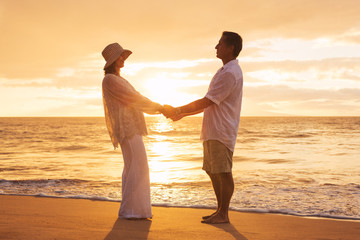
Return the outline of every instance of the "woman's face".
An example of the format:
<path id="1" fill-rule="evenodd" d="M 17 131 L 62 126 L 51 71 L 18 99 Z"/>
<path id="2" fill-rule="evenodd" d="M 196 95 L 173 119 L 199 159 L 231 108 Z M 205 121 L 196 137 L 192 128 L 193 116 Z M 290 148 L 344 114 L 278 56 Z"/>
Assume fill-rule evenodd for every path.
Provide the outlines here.
<path id="1" fill-rule="evenodd" d="M 120 56 L 116 61 L 116 67 L 120 69 L 120 68 L 124 67 L 124 64 L 125 60 L 123 56 Z"/>

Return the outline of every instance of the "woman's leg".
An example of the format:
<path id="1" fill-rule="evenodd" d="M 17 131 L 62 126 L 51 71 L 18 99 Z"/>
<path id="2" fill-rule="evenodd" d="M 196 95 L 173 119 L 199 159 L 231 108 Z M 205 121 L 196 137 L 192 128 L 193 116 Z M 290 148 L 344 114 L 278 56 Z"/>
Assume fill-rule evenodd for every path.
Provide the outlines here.
<path id="1" fill-rule="evenodd" d="M 150 188 L 149 170 L 145 147 L 141 135 L 134 135 L 136 136 L 124 140 L 121 142 L 121 146 L 124 162 L 124 167 L 122 177 L 122 200 L 119 212 L 119 218 L 148 218 L 152 217 L 151 209 Z"/>

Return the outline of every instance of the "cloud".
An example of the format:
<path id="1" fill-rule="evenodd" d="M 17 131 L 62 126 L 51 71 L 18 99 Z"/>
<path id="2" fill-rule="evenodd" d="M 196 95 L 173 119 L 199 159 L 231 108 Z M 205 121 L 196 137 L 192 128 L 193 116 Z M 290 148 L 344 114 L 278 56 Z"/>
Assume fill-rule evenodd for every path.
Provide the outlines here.
<path id="1" fill-rule="evenodd" d="M 83 0 L 71 1 L 24 0 L 20 1 L 2 0 L 0 4 L 0 71 L 1 101 L 15 105 L 1 110 L 10 113 L 13 108 L 21 109 L 26 115 L 34 105 L 44 104 L 38 110 L 50 109 L 48 114 L 56 114 L 56 106 L 68 114 L 92 104 L 83 102 L 93 100 L 100 94 L 104 60 L 101 55 L 102 50 L 108 43 L 117 42 L 134 51 L 122 73 L 144 95 L 151 94 L 146 87 L 168 81 L 178 85 L 177 91 L 192 97 L 203 96 L 213 75 L 222 65 L 220 60 L 215 58 L 215 46 L 223 30 L 238 31 L 244 38 L 244 49 L 239 58 L 244 74 L 245 90 L 251 93 L 243 102 L 251 105 L 251 113 L 272 114 L 277 112 L 294 114 L 299 107 L 299 114 L 304 114 L 302 108 L 317 109 L 335 107 L 332 113 L 353 107 L 357 101 L 355 96 L 360 88 L 360 21 L 358 0 L 337 1 L 333 0 L 296 0 L 292 1 L 282 0 L 267 1 L 263 0 L 243 1 L 233 0 L 217 1 L 213 0 L 199 1 L 186 0 L 178 1 L 159 0 L 153 1 L 134 0 L 130 1 L 107 0 L 101 1 Z M 78 107 L 65 108 L 69 102 L 60 98 L 68 99 Z M 275 91 L 280 99 L 276 101 L 276 95 L 263 89 Z M 265 94 L 264 99 L 258 98 L 254 94 Z M 324 98 L 309 98 L 314 94 Z M 338 96 L 339 103 L 331 95 Z M 14 103 L 20 99 L 24 103 Z M 89 112 L 99 113 L 88 108 Z M 281 86 L 278 90 L 273 86 Z"/>
<path id="2" fill-rule="evenodd" d="M 314 89 L 294 89 L 290 87 L 284 85 L 280 85 L 276 86 L 268 85 L 269 86 L 251 87 L 246 87 L 245 91 L 245 95 L 250 98 L 258 100 L 259 102 L 270 101 L 268 102 L 285 101 L 289 102 L 294 101 L 299 101 L 328 99 L 350 100 L 355 102 L 360 101 L 360 89 L 348 89 L 330 90 L 322 89 L 324 90 Z"/>
<path id="3" fill-rule="evenodd" d="M 282 86 L 244 87 L 244 98 L 248 99 L 258 107 L 276 113 L 281 114 L 304 115 L 311 115 L 315 116 L 322 115 L 339 115 L 356 116 L 360 114 L 360 111 L 358 107 L 360 103 L 360 89 L 350 89 L 328 90 L 304 89 L 294 89 L 287 86 Z"/>
<path id="4" fill-rule="evenodd" d="M 351 29 L 343 35 L 338 37 L 339 41 L 347 42 L 355 44 L 360 44 L 360 26 L 357 28 Z"/>
<path id="5" fill-rule="evenodd" d="M 360 89 L 360 58 L 338 58 L 334 59 L 328 59 L 313 61 L 302 61 L 252 62 L 243 62 L 242 64 L 244 73 L 245 85 L 249 86 L 272 85 L 281 84 L 296 88 L 323 89 L 330 89 L 351 88 Z"/>
<path id="6" fill-rule="evenodd" d="M 100 116 L 104 116 L 103 107 L 102 105 L 86 104 L 88 103 L 80 102 L 74 102 L 76 103 L 69 104 L 65 104 L 61 106 L 53 106 L 49 107 L 36 111 L 32 112 L 32 116 L 59 116 L 59 112 L 63 113 L 62 114 L 61 116 L 70 116 L 83 117 Z"/>
<path id="7" fill-rule="evenodd" d="M 242 61 L 241 63 L 243 67 L 246 71 L 244 72 L 251 72 L 259 70 L 259 69 L 264 70 L 268 70 L 275 69 L 289 71 L 305 71 L 314 68 L 318 69 L 320 71 L 327 71 L 333 69 L 341 69 L 345 68 L 350 69 L 355 69 L 359 68 L 360 64 L 360 58 L 327 58 L 329 59 L 313 60 L 294 60 L 272 61 L 250 61 L 252 62 Z"/>
<path id="8" fill-rule="evenodd" d="M 26 0 L 19 2 L 4 0 L 0 4 L 2 10 L 0 28 L 2 35 L 0 39 L 0 73 L 8 77 L 45 77 L 56 69 L 71 66 L 85 56 L 89 54 L 97 53 L 99 60 L 102 49 L 109 43 L 117 41 L 134 51 L 133 58 L 136 62 L 147 61 L 163 61 L 181 59 L 194 59 L 214 57 L 214 48 L 223 30 L 237 31 L 243 35 L 245 44 L 252 41 L 267 38 L 288 38 L 315 39 L 321 37 L 333 37 L 345 34 L 343 39 L 356 39 L 359 28 L 359 17 L 360 7 L 357 0 L 337 1 L 330 0 L 308 1 L 287 1 L 283 0 L 269 1 L 260 0 L 246 1 L 228 0 L 219 5 L 217 1 L 212 0 L 204 1 L 192 1 L 188 0 L 176 1 L 159 0 L 150 2 L 137 0 L 131 1 L 87 1 L 83 0 L 75 1 L 66 0 L 62 1 Z"/>
<path id="9" fill-rule="evenodd" d="M 325 36 L 336 36 L 345 32 L 353 28 L 359 28 L 359 16 L 357 13 L 360 9 L 357 0 L 348 0 L 342 1 L 328 0 L 310 1 L 312 0 L 292 1 L 284 1 L 282 0 L 268 1 L 255 0 L 246 2 L 245 4 L 241 3 L 242 8 L 246 11 L 244 18 L 246 23 L 254 29 L 248 30 L 250 35 L 262 38 L 275 35 L 279 37 L 293 38 L 301 36 L 304 39 L 312 39 Z"/>
<path id="10" fill-rule="evenodd" d="M 185 69 L 194 68 L 207 63 L 211 63 L 214 62 L 214 59 L 198 59 L 194 60 L 179 60 L 173 61 L 151 62 L 142 62 L 126 64 L 126 67 L 124 71 L 127 74 L 132 75 L 136 75 L 138 72 L 150 69 L 162 70 L 173 69 L 171 70 L 178 69 L 180 70 Z"/>
<path id="11" fill-rule="evenodd" d="M 241 55 L 241 58 L 246 61 L 253 61 L 257 62 L 266 61 L 285 61 L 289 60 L 304 61 L 318 60 L 340 58 L 360 58 L 360 44 L 350 43 L 352 44 L 337 40 L 337 38 L 325 38 L 321 38 L 306 40 L 299 38 L 274 38 L 262 39 L 250 42 L 246 45 Z"/>
<path id="12" fill-rule="evenodd" d="M 49 86 L 53 84 L 53 80 L 49 78 L 42 78 L 26 79 L 22 79 L 14 78 L 12 79 L 0 78 L 0 86 L 7 87 L 38 87 Z"/>

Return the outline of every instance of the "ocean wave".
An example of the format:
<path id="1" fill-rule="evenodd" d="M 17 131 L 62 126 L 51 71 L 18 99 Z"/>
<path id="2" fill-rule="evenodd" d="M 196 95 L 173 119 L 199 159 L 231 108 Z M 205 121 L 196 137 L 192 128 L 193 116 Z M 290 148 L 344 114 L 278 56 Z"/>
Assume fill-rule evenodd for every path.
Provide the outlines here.
<path id="1" fill-rule="evenodd" d="M 179 130 L 173 129 L 175 130 L 163 131 L 158 131 L 150 130 L 149 132 L 149 136 L 154 135 L 166 136 L 177 137 L 181 136 L 182 137 L 187 136 L 185 137 L 194 136 L 198 138 L 199 138 L 200 132 L 198 131 Z"/>
<path id="2" fill-rule="evenodd" d="M 7 172 L 16 171 L 20 171 L 26 169 L 25 167 L 0 167 L 0 172 Z M 0 182 L 1 184 L 1 179 Z"/>
<path id="3" fill-rule="evenodd" d="M 257 161 L 262 162 L 270 164 L 278 164 L 291 163 L 292 161 L 288 159 L 262 159 Z"/>
<path id="4" fill-rule="evenodd" d="M 233 162 L 240 162 L 253 161 L 257 161 L 255 160 L 257 159 L 248 157 L 240 156 L 235 156 L 237 155 L 233 156 Z"/>
<path id="5" fill-rule="evenodd" d="M 69 184 L 67 185 L 73 184 L 77 184 L 90 183 L 91 181 L 84 180 L 80 179 L 41 179 L 21 180 L 12 180 L 0 179 L 0 187 L 2 183 L 3 184 L 22 185 L 42 185 L 47 184 L 45 185 L 60 184 Z"/>
<path id="6" fill-rule="evenodd" d="M 296 178 L 292 180 L 286 177 L 270 176 L 269 181 L 256 182 L 252 179 L 244 180 L 236 180 L 236 190 L 233 197 L 231 205 L 231 210 L 237 211 L 285 214 L 300 216 L 326 217 L 330 218 L 349 219 L 356 219 L 360 218 L 360 210 L 356 204 L 359 200 L 359 191 L 360 185 L 355 183 L 343 185 L 338 184 L 326 183 L 319 184 L 314 179 Z M 8 180 L 2 179 L 0 182 L 0 194 L 7 195 L 19 195 L 43 197 L 50 197 L 97 200 L 106 201 L 121 201 L 121 181 L 113 182 L 92 181 L 80 179 L 48 179 L 26 180 Z M 209 179 L 205 181 L 187 182 L 157 183 L 151 183 L 152 202 L 154 206 L 181 207 L 204 208 L 214 208 L 216 202 Z M 348 200 L 350 202 L 344 202 L 345 195 Z"/>
<path id="7" fill-rule="evenodd" d="M 0 152 L 0 155 L 7 155 L 18 154 L 16 152 Z"/>
<path id="8" fill-rule="evenodd" d="M 311 133 L 313 134 L 293 134 L 285 136 L 283 137 L 288 138 L 307 138 L 315 136 L 317 134 Z"/>
<path id="9" fill-rule="evenodd" d="M 59 151 L 78 151 L 88 149 L 89 149 L 91 148 L 83 145 L 71 145 L 73 146 L 69 146 L 57 147 L 56 150 Z"/>

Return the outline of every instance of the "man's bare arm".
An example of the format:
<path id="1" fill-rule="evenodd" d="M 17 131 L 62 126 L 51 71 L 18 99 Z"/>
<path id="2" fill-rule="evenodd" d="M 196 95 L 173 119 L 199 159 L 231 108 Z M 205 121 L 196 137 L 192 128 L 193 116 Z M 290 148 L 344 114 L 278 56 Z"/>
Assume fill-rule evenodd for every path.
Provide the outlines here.
<path id="1" fill-rule="evenodd" d="M 195 101 L 183 106 L 175 108 L 169 105 L 165 105 L 164 108 L 164 115 L 167 117 L 178 120 L 182 118 L 183 117 L 197 114 L 203 112 L 203 110 L 214 103 L 210 100 L 205 97 L 203 98 Z"/>

